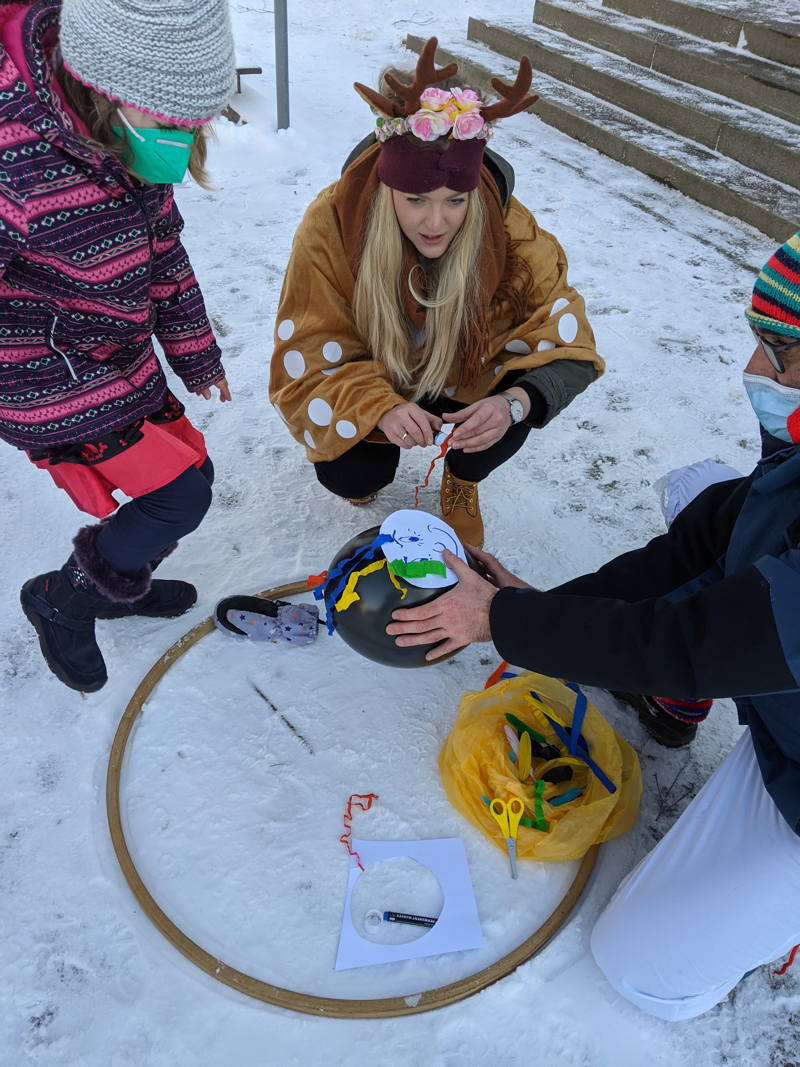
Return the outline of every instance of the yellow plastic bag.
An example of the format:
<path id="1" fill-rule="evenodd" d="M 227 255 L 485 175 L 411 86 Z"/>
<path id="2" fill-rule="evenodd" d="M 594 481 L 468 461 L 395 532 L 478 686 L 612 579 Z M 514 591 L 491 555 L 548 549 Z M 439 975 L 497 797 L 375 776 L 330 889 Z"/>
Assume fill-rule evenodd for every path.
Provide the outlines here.
<path id="1" fill-rule="evenodd" d="M 526 672 L 481 692 L 467 692 L 461 701 L 457 719 L 438 757 L 441 777 L 449 801 L 462 814 L 505 851 L 505 843 L 487 805 L 495 796 L 507 800 L 516 795 L 526 804 L 524 817 L 535 825 L 518 827 L 517 856 L 542 861 L 566 861 L 581 858 L 591 846 L 627 831 L 635 822 L 641 795 L 641 774 L 637 754 L 588 701 L 580 731 L 599 774 L 587 765 L 582 744 L 571 754 L 563 727 L 571 727 L 576 703 L 579 710 L 585 698 L 579 689 L 535 673 Z M 559 748 L 559 757 L 548 760 L 533 755 L 532 776 L 520 783 L 515 762 L 510 759 L 511 745 L 504 729 L 508 713 L 549 744 Z M 564 783 L 542 783 L 541 774 L 562 763 L 572 768 L 572 779 Z M 577 788 L 581 795 L 558 805 L 550 802 Z M 615 787 L 612 793 L 602 781 Z"/>

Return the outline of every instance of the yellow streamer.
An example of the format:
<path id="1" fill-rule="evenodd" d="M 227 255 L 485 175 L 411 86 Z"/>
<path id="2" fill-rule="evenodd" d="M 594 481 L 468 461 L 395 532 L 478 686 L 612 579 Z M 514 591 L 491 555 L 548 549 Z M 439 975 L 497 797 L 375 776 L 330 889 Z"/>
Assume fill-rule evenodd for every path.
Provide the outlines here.
<path id="1" fill-rule="evenodd" d="M 335 604 L 335 611 L 343 612 L 360 599 L 359 595 L 356 590 L 357 583 L 361 577 L 377 571 L 386 566 L 387 562 L 386 557 L 372 562 L 360 570 L 355 570 L 349 574 L 344 590 Z M 401 595 L 401 599 L 405 598 L 408 589 L 403 587 L 391 570 L 387 569 L 388 576 Z"/>

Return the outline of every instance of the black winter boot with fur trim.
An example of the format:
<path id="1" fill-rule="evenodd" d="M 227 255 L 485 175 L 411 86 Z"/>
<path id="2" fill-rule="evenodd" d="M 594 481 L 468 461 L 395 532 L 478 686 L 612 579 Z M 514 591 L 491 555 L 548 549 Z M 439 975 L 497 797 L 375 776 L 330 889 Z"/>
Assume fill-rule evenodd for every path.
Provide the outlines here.
<path id="1" fill-rule="evenodd" d="M 197 590 L 192 584 L 179 580 L 158 579 L 152 578 L 148 592 L 144 596 L 132 602 L 114 602 L 98 611 L 96 618 L 103 620 L 110 620 L 138 616 L 161 618 L 172 618 L 182 615 L 197 602 Z M 164 549 L 150 564 L 151 574 L 177 547 L 177 542 Z M 76 542 L 83 532 L 81 530 Z"/>
<path id="2" fill-rule="evenodd" d="M 115 572 L 96 550 L 95 541 L 101 526 L 83 528 L 74 539 L 75 552 L 59 570 L 39 575 L 27 581 L 22 587 L 20 598 L 24 613 L 36 630 L 44 659 L 57 678 L 71 688 L 89 693 L 100 689 L 107 680 L 106 668 L 95 637 L 95 621 L 100 611 L 141 600 L 150 590 L 151 571 L 149 566 L 130 576 Z"/>

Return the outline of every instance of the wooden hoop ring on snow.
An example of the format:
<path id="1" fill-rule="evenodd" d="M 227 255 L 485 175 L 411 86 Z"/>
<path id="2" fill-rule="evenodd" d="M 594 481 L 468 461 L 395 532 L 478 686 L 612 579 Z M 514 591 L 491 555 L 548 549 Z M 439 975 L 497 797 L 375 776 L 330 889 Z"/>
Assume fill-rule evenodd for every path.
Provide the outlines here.
<path id="1" fill-rule="evenodd" d="M 122 871 L 137 902 L 150 920 L 175 948 L 208 975 L 248 996 L 279 1007 L 318 1016 L 341 1018 L 378 1018 L 414 1014 L 451 1004 L 478 992 L 507 975 L 541 950 L 562 926 L 579 898 L 594 865 L 598 846 L 592 847 L 582 860 L 575 877 L 561 901 L 541 926 L 518 947 L 493 964 L 466 978 L 419 994 L 367 1000 L 341 999 L 310 995 L 269 984 L 230 967 L 190 939 L 162 910 L 141 879 L 129 851 L 122 824 L 120 795 L 122 771 L 128 740 L 145 701 L 168 669 L 190 648 L 215 629 L 212 619 L 208 618 L 194 627 L 170 647 L 149 670 L 135 691 L 120 720 L 110 752 L 106 786 L 107 817 L 113 846 Z M 260 596 L 271 599 L 282 598 L 308 592 L 306 581 L 296 581 L 261 592 Z"/>

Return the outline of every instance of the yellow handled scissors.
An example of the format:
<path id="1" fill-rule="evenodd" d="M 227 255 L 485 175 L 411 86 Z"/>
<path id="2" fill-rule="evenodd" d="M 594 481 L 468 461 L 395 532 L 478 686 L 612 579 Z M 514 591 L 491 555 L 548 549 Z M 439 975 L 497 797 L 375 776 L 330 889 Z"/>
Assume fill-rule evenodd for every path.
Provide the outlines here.
<path id="1" fill-rule="evenodd" d="M 498 825 L 504 837 L 509 858 L 511 875 L 512 879 L 518 879 L 518 872 L 516 858 L 516 841 L 519 823 L 524 811 L 524 806 L 520 798 L 514 797 L 507 803 L 499 798 L 494 798 L 490 804 L 490 813 Z"/>

